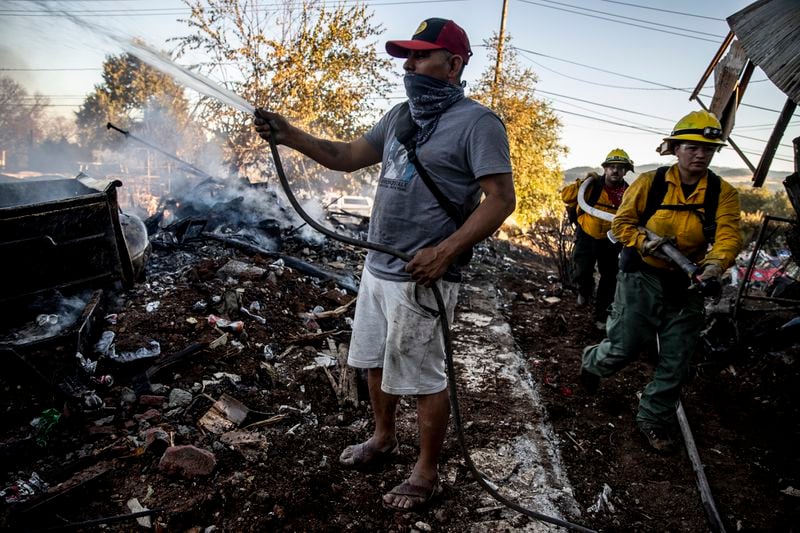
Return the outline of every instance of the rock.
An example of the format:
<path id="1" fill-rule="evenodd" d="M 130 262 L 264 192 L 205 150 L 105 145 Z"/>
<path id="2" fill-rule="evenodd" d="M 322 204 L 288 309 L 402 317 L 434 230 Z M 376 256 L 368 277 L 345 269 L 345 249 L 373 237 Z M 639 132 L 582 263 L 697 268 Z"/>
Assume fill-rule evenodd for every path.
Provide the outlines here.
<path id="1" fill-rule="evenodd" d="M 166 396 L 154 395 L 143 395 L 139 397 L 139 401 L 140 405 L 148 406 L 153 407 L 161 407 L 167 400 Z"/>
<path id="2" fill-rule="evenodd" d="M 415 523 L 415 527 L 419 530 L 424 532 L 428 532 L 432 531 L 432 527 L 428 524 L 424 522 L 420 521 L 419 521 Z"/>
<path id="3" fill-rule="evenodd" d="M 175 388 L 170 392 L 169 397 L 169 402 L 168 407 L 171 409 L 188 406 L 193 401 L 193 395 L 189 392 L 179 388 Z"/>
<path id="4" fill-rule="evenodd" d="M 134 419 L 138 422 L 147 422 L 152 423 L 161 421 L 161 412 L 155 409 L 150 409 L 144 413 L 134 415 Z"/>
<path id="5" fill-rule="evenodd" d="M 170 443 L 169 436 L 166 431 L 159 427 L 155 427 L 145 430 L 141 436 L 144 441 L 147 451 L 157 454 L 163 454 L 166 449 L 168 448 Z"/>
<path id="6" fill-rule="evenodd" d="M 212 473 L 216 465 L 216 459 L 213 453 L 203 449 L 198 448 L 192 445 L 185 445 L 183 446 L 175 446 L 167 448 L 159 463 L 159 469 L 168 474 L 174 474 L 189 479 L 197 477 L 206 476 Z"/>
<path id="7" fill-rule="evenodd" d="M 123 387 L 120 392 L 120 399 L 121 403 L 126 404 L 131 404 L 137 402 L 137 397 L 135 392 L 131 388 Z"/>

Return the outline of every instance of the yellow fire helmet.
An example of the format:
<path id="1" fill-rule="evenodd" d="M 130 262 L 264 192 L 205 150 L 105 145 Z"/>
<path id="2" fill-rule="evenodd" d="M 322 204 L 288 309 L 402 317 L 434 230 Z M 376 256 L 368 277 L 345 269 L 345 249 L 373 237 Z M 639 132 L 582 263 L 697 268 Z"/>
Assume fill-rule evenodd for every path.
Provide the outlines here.
<path id="1" fill-rule="evenodd" d="M 682 141 L 697 142 L 708 144 L 718 145 L 719 147 L 726 146 L 723 138 L 724 134 L 720 122 L 714 114 L 704 110 L 689 113 L 678 121 L 670 135 L 662 140 L 664 141 L 659 151 L 661 155 L 666 155 L 673 154 L 673 147 Z"/>
<path id="2" fill-rule="evenodd" d="M 605 167 L 610 164 L 619 164 L 626 165 L 628 170 L 632 172 L 634 171 L 634 165 L 633 161 L 629 158 L 628 154 L 621 148 L 615 148 L 609 152 L 605 160 L 600 166 Z"/>

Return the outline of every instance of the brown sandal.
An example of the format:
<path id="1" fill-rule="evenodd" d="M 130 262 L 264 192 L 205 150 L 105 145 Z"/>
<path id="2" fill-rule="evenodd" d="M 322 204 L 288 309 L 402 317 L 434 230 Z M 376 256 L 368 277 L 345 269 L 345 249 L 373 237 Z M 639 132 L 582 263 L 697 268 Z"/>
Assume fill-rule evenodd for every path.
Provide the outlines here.
<path id="1" fill-rule="evenodd" d="M 383 504 L 386 508 L 398 511 L 414 511 L 426 505 L 435 497 L 442 493 L 443 489 L 438 479 L 430 486 L 423 486 L 414 484 L 407 480 L 392 489 L 387 495 L 402 496 L 411 502 L 410 507 L 402 507 L 390 504 L 383 500 Z"/>
<path id="2" fill-rule="evenodd" d="M 396 462 L 400 455 L 398 442 L 388 450 L 383 451 L 374 449 L 368 446 L 368 441 L 348 446 L 344 449 L 339 458 L 339 461 L 342 466 L 355 469 L 368 469 L 382 466 Z"/>

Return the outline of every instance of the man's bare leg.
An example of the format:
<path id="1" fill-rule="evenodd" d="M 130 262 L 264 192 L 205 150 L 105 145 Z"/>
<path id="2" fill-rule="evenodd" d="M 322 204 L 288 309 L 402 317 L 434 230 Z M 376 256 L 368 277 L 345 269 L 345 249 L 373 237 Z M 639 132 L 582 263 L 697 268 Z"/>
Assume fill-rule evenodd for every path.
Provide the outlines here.
<path id="1" fill-rule="evenodd" d="M 438 463 L 440 454 L 446 434 L 450 409 L 448 390 L 446 389 L 438 393 L 429 395 L 419 395 L 417 400 L 418 423 L 420 438 L 420 453 L 411 475 L 405 482 L 384 496 L 384 503 L 392 508 L 406 509 L 416 506 L 428 500 L 438 482 Z M 409 485 L 422 490 L 410 489 Z"/>
<path id="2" fill-rule="evenodd" d="M 383 456 L 396 448 L 398 444 L 396 434 L 396 412 L 399 396 L 385 393 L 381 388 L 382 376 L 382 368 L 367 369 L 367 378 L 370 400 L 373 410 L 375 421 L 375 427 L 373 435 L 366 442 L 347 447 L 340 456 L 340 462 L 347 466 L 365 466 L 377 460 L 379 456 Z M 384 457 L 380 457 L 379 462 L 383 462 Z"/>

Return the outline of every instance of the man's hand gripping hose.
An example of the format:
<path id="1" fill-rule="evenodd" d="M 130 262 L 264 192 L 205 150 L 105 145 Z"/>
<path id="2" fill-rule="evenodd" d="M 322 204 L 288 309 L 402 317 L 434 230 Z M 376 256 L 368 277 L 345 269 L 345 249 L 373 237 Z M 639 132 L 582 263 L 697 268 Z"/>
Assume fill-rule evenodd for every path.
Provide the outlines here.
<path id="1" fill-rule="evenodd" d="M 596 531 L 583 526 L 553 517 L 525 508 L 502 495 L 496 489 L 477 468 L 471 458 L 465 440 L 456 388 L 456 379 L 452 356 L 452 343 L 445 305 L 437 285 L 432 283 L 431 288 L 437 303 L 445 344 L 446 365 L 449 384 L 449 392 L 453 418 L 457 436 L 465 462 L 475 479 L 491 496 L 504 505 L 528 517 L 575 531 L 596 533 Z M 285 174 L 275 140 L 271 135 L 268 140 L 279 180 L 284 191 L 291 205 L 301 218 L 312 227 L 326 236 L 344 243 L 389 254 L 399 258 L 406 262 L 411 261 L 412 256 L 384 245 L 367 241 L 355 239 L 341 235 L 321 225 L 304 211 L 293 194 Z"/>
<path id="2" fill-rule="evenodd" d="M 647 248 L 648 253 L 659 252 L 674 263 L 689 276 L 695 288 L 704 296 L 715 296 L 720 293 L 721 287 L 719 279 L 721 272 L 713 276 L 710 268 L 712 264 L 701 267 L 691 261 L 675 247 L 670 238 L 661 236 L 643 226 L 637 228 L 646 234 L 647 240 L 642 248 Z M 589 176 L 581 185 L 578 192 L 578 204 L 583 211 L 602 220 L 613 221 L 614 215 L 591 206 L 585 200 L 585 191 L 594 178 Z M 608 236 L 612 241 L 617 242 L 609 230 Z M 713 265 L 719 270 L 719 266 Z"/>

